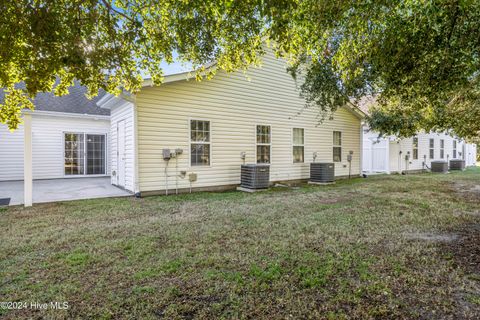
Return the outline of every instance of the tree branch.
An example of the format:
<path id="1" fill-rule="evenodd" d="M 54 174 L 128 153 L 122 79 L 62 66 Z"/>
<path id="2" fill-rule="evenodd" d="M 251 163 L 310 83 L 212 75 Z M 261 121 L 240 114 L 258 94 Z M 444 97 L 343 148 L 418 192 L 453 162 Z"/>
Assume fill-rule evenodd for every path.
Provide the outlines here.
<path id="1" fill-rule="evenodd" d="M 106 6 L 108 10 L 113 12 L 119 15 L 120 15 L 131 22 L 135 24 L 137 23 L 137 21 L 131 17 L 130 17 L 124 13 L 120 11 L 119 11 L 112 7 L 112 6 L 109 2 L 105 0 L 101 0 L 102 3 Z"/>

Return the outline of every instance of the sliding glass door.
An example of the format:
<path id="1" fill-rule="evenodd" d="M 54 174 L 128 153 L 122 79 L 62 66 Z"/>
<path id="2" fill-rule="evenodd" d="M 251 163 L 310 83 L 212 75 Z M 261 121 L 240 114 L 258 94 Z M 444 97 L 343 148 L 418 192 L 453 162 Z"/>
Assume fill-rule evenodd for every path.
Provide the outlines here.
<path id="1" fill-rule="evenodd" d="M 101 175 L 105 174 L 105 153 L 106 155 L 105 148 L 105 135 L 97 135 L 87 134 L 86 139 L 87 159 L 86 157 L 87 165 L 87 174 L 101 174 Z"/>
<path id="2" fill-rule="evenodd" d="M 84 135 L 75 133 L 65 133 L 65 163 L 64 165 L 65 175 L 83 175 L 85 171 L 84 168 L 85 163 L 84 140 Z"/>
<path id="3" fill-rule="evenodd" d="M 64 159 L 64 169 L 65 175 L 71 176 L 76 175 L 102 175 L 106 174 L 106 135 L 102 134 L 67 133 L 64 133 L 64 148 L 65 152 Z"/>

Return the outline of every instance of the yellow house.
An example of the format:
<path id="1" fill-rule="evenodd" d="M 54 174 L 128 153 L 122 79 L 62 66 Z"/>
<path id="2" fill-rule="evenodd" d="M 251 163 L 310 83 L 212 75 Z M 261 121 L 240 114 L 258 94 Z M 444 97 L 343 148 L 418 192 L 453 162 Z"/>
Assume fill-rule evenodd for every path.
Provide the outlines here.
<path id="1" fill-rule="evenodd" d="M 250 68 L 247 73 L 240 72 L 230 73 L 219 72 L 212 80 L 198 82 L 189 78 L 189 73 L 167 76 L 162 86 L 153 86 L 150 81 L 146 81 L 143 88 L 136 95 L 117 97 L 106 95 L 97 104 L 111 110 L 110 154 L 112 183 L 141 195 L 182 192 L 193 190 L 219 190 L 238 186 L 240 182 L 240 169 L 242 164 L 266 163 L 270 165 L 270 181 L 275 182 L 308 179 L 310 162 L 335 162 L 335 176 L 359 175 L 361 171 L 361 112 L 347 107 L 339 109 L 330 120 L 319 123 L 317 110 L 305 108 L 305 102 L 299 95 L 296 82 L 286 71 L 286 63 L 267 53 L 260 68 Z M 350 153 L 352 157 L 351 163 L 346 159 Z"/>

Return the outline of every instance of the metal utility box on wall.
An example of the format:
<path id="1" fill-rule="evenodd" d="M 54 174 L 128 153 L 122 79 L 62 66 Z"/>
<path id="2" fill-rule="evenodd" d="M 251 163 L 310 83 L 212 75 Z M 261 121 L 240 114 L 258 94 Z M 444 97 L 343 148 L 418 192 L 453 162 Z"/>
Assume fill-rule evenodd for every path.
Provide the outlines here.
<path id="1" fill-rule="evenodd" d="M 241 165 L 241 188 L 254 189 L 264 189 L 268 188 L 269 184 L 269 169 L 270 169 L 269 165 L 259 164 L 247 164 L 245 165 Z"/>
<path id="2" fill-rule="evenodd" d="M 445 161 L 432 161 L 431 164 L 431 172 L 440 173 L 447 173 L 448 171 L 448 163 Z"/>
<path id="3" fill-rule="evenodd" d="M 166 161 L 170 160 L 171 156 L 171 154 L 170 149 L 166 148 L 162 149 L 162 155 L 164 160 Z"/>
<path id="4" fill-rule="evenodd" d="M 330 183 L 334 182 L 335 176 L 335 167 L 334 163 L 325 163 L 321 162 L 323 163 L 311 163 L 310 166 L 310 182 L 315 183 Z"/>
<path id="5" fill-rule="evenodd" d="M 465 160 L 457 159 L 451 159 L 449 165 L 450 163 L 450 170 L 464 170 L 465 168 Z"/>

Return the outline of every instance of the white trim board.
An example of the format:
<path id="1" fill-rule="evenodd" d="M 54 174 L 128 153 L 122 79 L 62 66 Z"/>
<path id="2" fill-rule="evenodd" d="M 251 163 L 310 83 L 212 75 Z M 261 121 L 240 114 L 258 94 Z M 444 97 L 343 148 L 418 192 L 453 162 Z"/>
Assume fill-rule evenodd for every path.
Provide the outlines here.
<path id="1" fill-rule="evenodd" d="M 35 110 L 33 111 L 27 110 L 23 111 L 22 112 L 22 113 L 31 114 L 34 116 L 49 116 L 56 117 L 77 118 L 89 119 L 98 120 L 110 120 L 110 116 L 106 115 L 81 114 L 75 113 L 59 112 L 53 111 L 49 111 Z"/>

